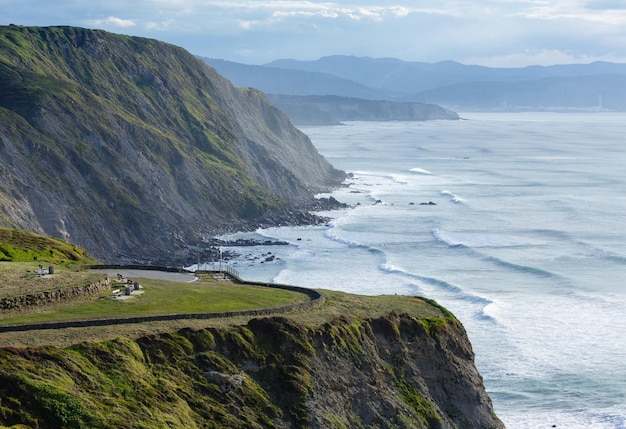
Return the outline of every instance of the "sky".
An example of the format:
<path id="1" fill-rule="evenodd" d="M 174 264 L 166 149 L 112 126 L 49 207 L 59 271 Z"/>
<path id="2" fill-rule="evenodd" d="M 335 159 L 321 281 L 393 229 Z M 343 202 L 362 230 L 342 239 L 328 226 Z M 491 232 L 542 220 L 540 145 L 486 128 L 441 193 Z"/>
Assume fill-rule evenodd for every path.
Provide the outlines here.
<path id="1" fill-rule="evenodd" d="M 0 24 L 35 26 L 67 25 L 101 29 L 116 33 L 153 38 L 183 47 L 195 55 L 229 60 L 247 64 L 263 64 L 279 59 L 313 60 L 330 55 L 350 55 L 376 58 L 391 57 L 407 61 L 432 62 L 448 60 L 494 67 L 516 67 L 601 61 L 626 62 L 626 0 L 362 0 L 313 1 L 253 0 L 244 1 L 210 0 L 0 0 Z"/>

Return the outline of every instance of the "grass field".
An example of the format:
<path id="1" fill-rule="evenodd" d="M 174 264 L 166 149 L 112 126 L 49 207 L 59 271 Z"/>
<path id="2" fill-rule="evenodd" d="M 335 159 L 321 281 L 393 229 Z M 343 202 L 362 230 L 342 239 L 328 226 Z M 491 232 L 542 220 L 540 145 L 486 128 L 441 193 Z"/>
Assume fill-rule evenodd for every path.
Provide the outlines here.
<path id="1" fill-rule="evenodd" d="M 34 307 L 31 311 L 21 314 L 0 313 L 0 325 L 25 324 L 47 322 L 160 315 L 167 314 L 220 312 L 280 306 L 307 301 L 308 297 L 302 294 L 284 290 L 257 286 L 240 285 L 229 281 L 219 281 L 206 277 L 196 282 L 186 283 L 149 279 L 139 279 L 142 293 L 126 299 L 112 299 L 110 294 L 89 301 L 65 303 L 42 307 Z"/>
<path id="2" fill-rule="evenodd" d="M 60 321 L 186 313 L 219 312 L 273 307 L 307 301 L 307 297 L 303 294 L 282 290 L 215 280 L 206 275 L 197 282 L 187 283 L 147 279 L 140 280 L 144 293 L 126 300 L 111 300 L 109 295 L 98 297 L 83 297 L 73 302 L 30 308 L 0 312 L 0 325 L 9 325 Z M 68 243 L 19 230 L 0 228 L 0 298 L 87 285 L 103 278 L 105 274 L 81 269 L 77 265 L 97 263 L 84 250 Z M 183 328 L 200 329 L 211 327 L 223 327 L 246 324 L 252 316 L 238 316 L 218 319 L 191 319 L 79 328 L 0 333 L 0 347 L 22 347 L 47 345 L 66 346 L 85 341 L 99 341 L 122 337 L 137 338 L 141 336 L 169 332 Z M 364 319 L 388 316 L 391 312 L 404 313 L 423 318 L 440 317 L 454 317 L 448 312 L 432 302 L 415 297 L 399 296 L 363 296 L 324 290 L 325 300 L 323 305 L 285 313 L 290 319 L 308 326 L 320 325 L 347 315 Z M 47 277 L 38 275 L 39 263 L 46 268 L 54 264 L 54 275 Z M 113 278 L 113 289 L 117 286 Z"/>
<path id="3" fill-rule="evenodd" d="M 97 261 L 82 248 L 62 240 L 55 238 L 43 236 L 32 232 L 12 228 L 0 227 L 0 261 L 5 262 L 38 262 L 45 266 L 52 264 L 57 265 L 88 264 L 98 263 Z"/>
<path id="4" fill-rule="evenodd" d="M 219 281 L 203 275 L 198 282 L 187 283 L 148 279 L 137 279 L 143 288 L 144 293 L 126 300 L 110 300 L 110 294 L 87 301 L 36 308 L 24 314 L 0 312 L 0 325 L 8 325 L 70 320 L 140 316 L 179 313 L 218 312 L 280 306 L 308 300 L 305 295 L 280 289 L 237 284 L 229 281 Z M 84 341 L 102 341 L 122 336 L 136 338 L 145 335 L 168 332 L 184 328 L 199 329 L 210 327 L 223 327 L 246 324 L 252 317 L 247 315 L 220 319 L 182 320 L 152 322 L 94 327 L 0 333 L 0 347 L 19 347 L 49 345 L 65 346 Z M 304 309 L 283 314 L 295 321 L 310 326 L 320 325 L 346 315 L 365 319 L 387 316 L 392 312 L 412 314 L 416 317 L 438 317 L 447 316 L 446 311 L 429 301 L 414 297 L 390 295 L 378 296 L 363 296 L 328 290 L 324 290 L 325 302 L 322 306 Z M 0 297 L 4 292 L 7 285 L 23 283 L 23 275 L 38 264 L 0 262 Z M 103 274 L 69 269 L 64 283 L 67 287 L 83 284 L 95 275 L 98 280 Z M 59 279 L 65 271 L 60 271 L 52 279 Z M 15 285 L 8 287 L 15 290 Z M 113 289 L 116 284 L 113 278 Z"/>
<path id="5" fill-rule="evenodd" d="M 9 296 L 22 295 L 39 292 L 62 289 L 76 286 L 87 285 L 103 278 L 103 274 L 70 266 L 54 265 L 54 275 L 50 277 L 43 277 L 38 275 L 39 262 L 14 262 L 0 261 L 0 298 Z M 46 264 L 45 268 L 46 270 L 50 267 Z"/>

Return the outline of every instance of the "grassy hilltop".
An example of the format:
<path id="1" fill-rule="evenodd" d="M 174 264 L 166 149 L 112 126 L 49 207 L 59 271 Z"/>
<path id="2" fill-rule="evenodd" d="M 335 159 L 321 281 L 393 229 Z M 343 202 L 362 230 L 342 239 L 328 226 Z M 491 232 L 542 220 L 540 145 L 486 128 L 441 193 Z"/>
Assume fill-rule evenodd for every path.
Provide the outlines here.
<path id="1" fill-rule="evenodd" d="M 27 231 L 0 227 L 0 262 L 4 261 L 21 262 L 39 262 L 42 264 L 61 264 L 65 265 L 78 264 L 84 265 L 97 263 L 97 260 L 84 249 L 59 239 L 43 236 Z"/>
<path id="2" fill-rule="evenodd" d="M 137 279 L 145 288 L 145 294 L 127 301 L 104 299 L 110 296 L 110 291 L 101 295 L 29 310 L 0 312 L 0 325 L 8 325 L 118 317 L 148 316 L 165 314 L 233 311 L 286 305 L 306 301 L 307 296 L 294 292 L 216 280 L 205 274 L 194 282 L 188 283 L 150 279 Z M 82 249 L 64 241 L 23 231 L 0 228 L 0 249 L 5 249 L 8 261 L 0 262 L 0 298 L 85 285 L 103 278 L 104 274 L 81 269 L 79 264 L 92 264 L 98 262 Z M 294 319 L 309 324 L 322 323 L 348 313 L 361 317 L 376 315 L 382 316 L 393 311 L 414 311 L 419 308 L 420 314 L 430 317 L 443 314 L 439 308 L 421 300 L 408 300 L 404 297 L 369 297 L 326 291 L 326 303 L 323 307 L 291 314 Z M 36 337 L 26 334 L 5 334 L 5 339 L 0 338 L 0 345 L 23 344 L 63 344 L 74 341 L 112 338 L 137 330 L 137 325 L 76 329 L 71 331 L 85 333 L 72 336 L 59 332 L 46 332 Z M 157 333 L 169 326 L 175 329 L 185 326 L 225 326 L 246 323 L 251 317 L 236 317 L 228 320 L 208 321 L 152 322 L 140 327 L 142 333 L 152 332 L 150 326 L 154 326 Z M 49 264 L 55 264 L 55 274 L 45 279 L 36 273 L 41 262 L 47 268 Z M 124 287 L 113 279 L 111 289 Z"/>
<path id="3" fill-rule="evenodd" d="M 396 296 L 367 297 L 327 291 L 324 305 L 276 317 L 235 317 L 213 320 L 186 320 L 81 328 L 0 333 L 0 428 L 24 429 L 73 428 L 236 428 L 381 427 L 412 428 L 504 428 L 496 416 L 474 364 L 472 348 L 460 323 L 450 313 L 433 302 L 419 298 Z M 218 311 L 279 305 L 305 299 L 297 293 L 218 281 L 207 277 L 192 283 L 145 281 L 145 293 L 123 302 L 101 297 L 22 311 L 17 315 L 0 311 L 0 324 L 80 317 L 118 317 L 126 314 L 198 311 Z M 85 252 L 62 241 L 15 231 L 2 231 L 0 245 L 5 255 L 40 261 L 48 255 L 74 255 L 54 259 L 62 264 L 60 272 L 45 280 L 32 274 L 37 262 L 0 262 L 0 297 L 12 293 L 10 285 L 47 280 L 59 287 L 58 280 L 72 278 L 75 284 L 88 281 L 71 268 L 75 262 L 92 260 Z M 27 274 L 11 279 L 11 273 Z"/>

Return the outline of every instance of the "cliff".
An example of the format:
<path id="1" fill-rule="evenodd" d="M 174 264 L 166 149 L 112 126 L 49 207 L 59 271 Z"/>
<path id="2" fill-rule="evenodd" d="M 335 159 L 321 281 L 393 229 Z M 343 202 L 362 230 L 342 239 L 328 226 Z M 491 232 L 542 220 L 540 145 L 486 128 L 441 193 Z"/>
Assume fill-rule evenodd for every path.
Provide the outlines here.
<path id="1" fill-rule="evenodd" d="M 292 126 L 288 118 L 269 102 L 260 91 L 235 88 L 210 67 L 181 48 L 152 40 L 72 27 L 36 27 L 0 26 L 0 226 L 14 227 L 68 240 L 82 247 L 103 262 L 174 260 L 187 244 L 200 243 L 207 235 L 277 218 L 299 206 L 309 204 L 314 194 L 340 184 L 345 174 L 334 169 L 316 150 L 308 138 Z"/>
<path id="2" fill-rule="evenodd" d="M 270 93 L 269 97 L 275 105 L 288 115 L 292 122 L 299 125 L 319 125 L 338 124 L 345 121 L 415 121 L 438 120 L 459 120 L 460 118 L 457 113 L 436 105 L 416 102 L 401 102 L 385 100 L 370 100 L 330 95 L 322 96 L 276 95 Z"/>
<path id="3" fill-rule="evenodd" d="M 440 317 L 421 318 L 408 314 L 396 314 L 370 319 L 343 316 L 319 325 L 311 325 L 280 317 L 252 319 L 245 325 L 220 328 L 184 329 L 177 332 L 78 344 L 68 347 L 0 348 L 0 424 L 40 428 L 212 427 L 219 428 L 343 428 L 352 427 L 375 428 L 504 428 L 496 416 L 474 364 L 471 346 L 460 323 L 445 311 Z"/>

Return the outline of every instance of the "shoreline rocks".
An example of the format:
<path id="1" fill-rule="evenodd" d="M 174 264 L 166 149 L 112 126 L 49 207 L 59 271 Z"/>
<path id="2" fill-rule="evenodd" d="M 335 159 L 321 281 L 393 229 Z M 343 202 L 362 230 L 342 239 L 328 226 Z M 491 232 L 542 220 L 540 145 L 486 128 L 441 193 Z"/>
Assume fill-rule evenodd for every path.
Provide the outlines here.
<path id="1" fill-rule="evenodd" d="M 331 219 L 326 216 L 320 216 L 314 212 L 339 210 L 349 208 L 348 204 L 342 203 L 331 196 L 312 199 L 297 205 L 292 205 L 259 218 L 250 220 L 240 219 L 235 219 L 230 222 L 198 236 L 197 241 L 185 243 L 179 247 L 169 250 L 167 254 L 148 259 L 139 255 L 115 255 L 109 262 L 125 265 L 151 265 L 175 267 L 195 265 L 199 258 L 204 262 L 218 262 L 220 258 L 220 247 L 235 247 L 269 245 L 286 245 L 290 243 L 279 241 L 245 239 L 229 241 L 217 238 L 218 236 L 237 232 L 251 232 L 260 228 L 281 227 L 290 227 L 327 224 Z M 237 254 L 227 250 L 222 252 L 221 260 L 230 260 Z"/>

